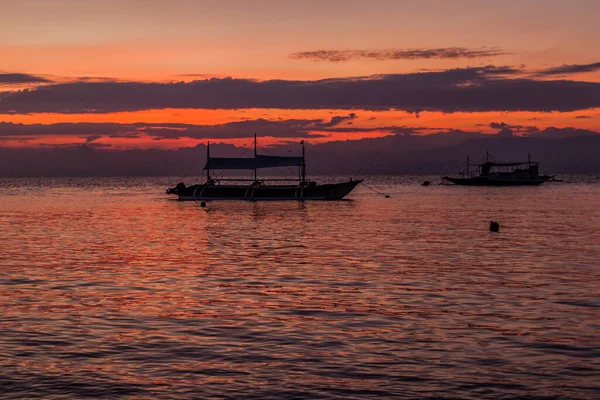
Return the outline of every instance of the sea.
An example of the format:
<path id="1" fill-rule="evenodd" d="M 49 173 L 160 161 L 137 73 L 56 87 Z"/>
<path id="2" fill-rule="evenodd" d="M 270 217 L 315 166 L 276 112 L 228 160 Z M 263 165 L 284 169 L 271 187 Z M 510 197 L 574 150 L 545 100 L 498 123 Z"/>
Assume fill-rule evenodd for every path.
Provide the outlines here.
<path id="1" fill-rule="evenodd" d="M 501 188 L 438 186 L 439 177 L 407 176 L 372 176 L 343 201 L 270 202 L 212 201 L 203 208 L 199 202 L 177 202 L 164 192 L 180 181 L 193 184 L 194 178 L 48 178 L 0 179 L 0 398 L 5 399 L 152 399 L 373 399 L 600 399 L 600 176 L 563 176 L 564 182 L 534 187 Z M 490 220 L 500 223 L 499 233 L 489 232 Z M 348 177 L 321 177 L 326 181 Z"/>

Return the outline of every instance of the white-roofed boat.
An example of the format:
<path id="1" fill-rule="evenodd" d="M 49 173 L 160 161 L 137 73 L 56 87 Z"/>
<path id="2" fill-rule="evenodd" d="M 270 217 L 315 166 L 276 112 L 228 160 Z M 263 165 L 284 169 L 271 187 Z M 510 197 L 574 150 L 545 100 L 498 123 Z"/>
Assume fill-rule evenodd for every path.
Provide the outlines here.
<path id="1" fill-rule="evenodd" d="M 254 143 L 254 158 L 234 158 L 214 157 L 210 156 L 210 142 L 207 146 L 207 161 L 204 169 L 206 173 L 206 182 L 189 186 L 181 182 L 173 188 L 167 189 L 166 193 L 177 195 L 179 200 L 249 200 L 253 201 L 272 200 L 340 200 L 349 194 L 363 180 L 351 180 L 342 182 L 321 184 L 306 178 L 306 167 L 304 141 L 302 141 L 302 157 L 262 155 L 257 154 L 257 143 L 255 134 Z M 290 167 L 298 167 L 298 179 L 259 179 L 258 172 L 261 168 Z M 211 177 L 211 170 L 253 170 L 253 179 L 217 179 Z"/>
<path id="2" fill-rule="evenodd" d="M 539 175 L 539 162 L 531 161 L 529 156 L 527 161 L 519 162 L 493 162 L 489 160 L 489 154 L 486 154 L 486 161 L 481 164 L 471 164 L 467 156 L 466 171 L 458 177 L 450 177 L 446 176 L 442 177 L 443 182 L 457 185 L 468 186 L 535 186 L 540 185 L 548 181 L 557 181 L 554 176 L 544 175 Z M 472 175 L 473 167 L 477 169 L 477 175 Z"/>

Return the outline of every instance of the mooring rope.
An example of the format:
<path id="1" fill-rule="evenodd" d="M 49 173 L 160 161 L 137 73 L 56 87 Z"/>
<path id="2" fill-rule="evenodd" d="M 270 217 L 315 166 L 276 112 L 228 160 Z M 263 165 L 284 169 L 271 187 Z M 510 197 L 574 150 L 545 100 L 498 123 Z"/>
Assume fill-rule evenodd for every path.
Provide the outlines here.
<path id="1" fill-rule="evenodd" d="M 379 191 L 366 184 L 367 183 L 362 182 L 362 185 L 376 193 L 386 197 L 387 198 L 391 197 L 390 196 L 389 194 Z"/>

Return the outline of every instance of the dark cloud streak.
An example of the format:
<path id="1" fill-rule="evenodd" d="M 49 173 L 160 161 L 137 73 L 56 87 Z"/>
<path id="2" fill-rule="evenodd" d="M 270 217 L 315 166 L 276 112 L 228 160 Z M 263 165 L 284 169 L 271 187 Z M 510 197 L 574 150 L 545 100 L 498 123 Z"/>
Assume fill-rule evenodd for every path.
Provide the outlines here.
<path id="1" fill-rule="evenodd" d="M 600 62 L 590 64 L 577 64 L 565 65 L 558 67 L 549 68 L 538 72 L 536 75 L 541 76 L 566 75 L 571 74 L 600 71 Z"/>
<path id="2" fill-rule="evenodd" d="M 302 109 L 366 109 L 377 110 L 398 109 L 410 112 L 433 111 L 449 112 L 506 111 L 572 111 L 600 107 L 600 83 L 563 80 L 538 80 L 521 77 L 523 71 L 509 67 L 486 66 L 414 73 L 306 81 L 280 80 L 260 81 L 226 78 L 173 83 L 113 82 L 78 82 L 41 86 L 34 90 L 16 92 L 0 95 L 0 113 L 36 113 L 45 112 L 68 113 L 103 113 L 171 108 L 236 109 L 255 108 Z"/>
<path id="3" fill-rule="evenodd" d="M 261 119 L 240 121 L 214 125 L 200 125 L 176 123 L 136 123 L 130 124 L 108 123 L 66 123 L 44 124 L 18 124 L 6 122 L 0 122 L 0 138 L 17 138 L 21 137 L 38 138 L 46 136 L 72 136 L 84 139 L 89 143 L 106 136 L 110 138 L 124 138 L 131 139 L 138 138 L 143 134 L 151 137 L 156 140 L 188 138 L 199 139 L 224 139 L 251 138 L 255 133 L 259 133 L 263 136 L 270 136 L 278 138 L 316 138 L 323 137 L 322 133 L 311 132 L 338 132 L 338 125 L 358 118 L 354 112 L 346 116 L 333 116 L 329 122 L 319 119 L 292 119 L 277 121 Z M 342 128 L 361 133 L 361 129 L 349 128 Z"/>
<path id="4" fill-rule="evenodd" d="M 85 139 L 86 143 L 91 143 L 104 137 L 101 135 L 89 135 L 91 136 L 83 137 Z"/>
<path id="5" fill-rule="evenodd" d="M 448 59 L 465 58 L 469 59 L 487 57 L 493 57 L 508 54 L 498 48 L 490 48 L 472 49 L 461 47 L 451 47 L 447 48 L 421 49 L 394 49 L 372 50 L 322 50 L 291 53 L 289 58 L 314 61 L 339 62 L 345 62 L 358 59 L 372 59 L 380 61 L 395 60 L 436 59 Z"/>
<path id="6" fill-rule="evenodd" d="M 38 76 L 28 74 L 18 73 L 0 73 L 0 84 L 15 84 L 38 83 L 48 83 L 52 81 Z"/>

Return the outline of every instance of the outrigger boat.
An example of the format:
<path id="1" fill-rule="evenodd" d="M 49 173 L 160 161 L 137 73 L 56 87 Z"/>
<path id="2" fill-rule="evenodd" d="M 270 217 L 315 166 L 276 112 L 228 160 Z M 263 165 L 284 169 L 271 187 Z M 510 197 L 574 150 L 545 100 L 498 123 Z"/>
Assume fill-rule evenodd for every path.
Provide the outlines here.
<path id="1" fill-rule="evenodd" d="M 257 154 L 257 143 L 255 134 L 254 139 L 254 158 L 234 158 L 212 157 L 210 153 L 210 142 L 207 146 L 207 161 L 204 168 L 207 178 L 205 183 L 187 186 L 183 183 L 179 183 L 173 188 L 167 189 L 165 193 L 177 195 L 179 200 L 248 200 L 252 201 L 267 200 L 340 200 L 349 194 L 363 180 L 351 180 L 339 183 L 321 184 L 306 178 L 306 167 L 304 141 L 302 141 L 302 157 L 261 155 Z M 259 169 L 287 166 L 298 166 L 298 179 L 258 179 L 258 173 Z M 253 170 L 253 179 L 213 179 L 210 174 L 212 170 Z"/>
<path id="2" fill-rule="evenodd" d="M 501 163 L 489 161 L 489 152 L 486 156 L 486 161 L 482 164 L 471 164 L 467 156 L 466 171 L 459 177 L 450 177 L 446 176 L 442 177 L 442 182 L 458 185 L 471 186 L 535 186 L 540 185 L 548 181 L 558 181 L 553 176 L 543 175 L 539 175 L 539 162 L 531 161 L 530 155 L 527 162 L 517 162 Z M 471 175 L 472 167 L 477 167 L 477 175 Z"/>

